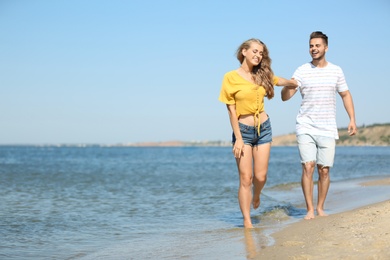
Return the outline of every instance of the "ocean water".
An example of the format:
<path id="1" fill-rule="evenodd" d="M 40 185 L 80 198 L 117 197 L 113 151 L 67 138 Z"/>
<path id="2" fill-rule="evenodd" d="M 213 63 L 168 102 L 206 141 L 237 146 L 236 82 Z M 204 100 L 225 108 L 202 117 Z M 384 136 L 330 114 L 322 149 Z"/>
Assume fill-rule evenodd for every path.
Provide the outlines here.
<path id="1" fill-rule="evenodd" d="M 0 259 L 218 259 L 250 259 L 259 248 L 272 244 L 269 234 L 285 224 L 300 218 L 305 214 L 300 187 L 301 169 L 297 147 L 272 147 L 267 183 L 262 195 L 262 203 L 260 209 L 252 212 L 252 218 L 256 228 L 249 232 L 242 228 L 242 218 L 237 201 L 238 176 L 234 159 L 230 147 L 114 147 L 0 146 Z M 390 147 L 337 147 L 335 165 L 331 172 L 331 191 L 342 190 L 356 180 L 390 176 Z M 334 206 L 334 212 L 341 211 Z"/>

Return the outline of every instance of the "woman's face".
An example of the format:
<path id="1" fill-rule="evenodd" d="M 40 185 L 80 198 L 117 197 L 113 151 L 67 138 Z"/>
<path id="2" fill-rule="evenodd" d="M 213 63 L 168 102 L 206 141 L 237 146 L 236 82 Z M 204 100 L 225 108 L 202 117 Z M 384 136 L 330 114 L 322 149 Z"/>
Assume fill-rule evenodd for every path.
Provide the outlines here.
<path id="1" fill-rule="evenodd" d="M 247 63 L 252 64 L 252 66 L 257 66 L 262 61 L 263 55 L 263 49 L 264 49 L 262 45 L 258 43 L 254 42 L 252 42 L 249 48 L 250 49 L 243 49 L 243 55 Z"/>

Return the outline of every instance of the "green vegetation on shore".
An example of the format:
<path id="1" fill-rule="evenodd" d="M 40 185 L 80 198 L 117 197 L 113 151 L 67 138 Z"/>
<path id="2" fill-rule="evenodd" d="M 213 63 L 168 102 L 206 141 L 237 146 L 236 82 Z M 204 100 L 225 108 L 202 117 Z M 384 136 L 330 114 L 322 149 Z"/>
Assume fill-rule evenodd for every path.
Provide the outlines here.
<path id="1" fill-rule="evenodd" d="M 337 140 L 337 145 L 340 146 L 390 146 L 390 123 L 383 124 L 376 124 L 365 126 L 366 125 L 358 126 L 358 133 L 353 136 L 349 136 L 347 128 L 339 128 L 339 140 Z M 292 146 L 296 145 L 296 140 L 295 133 L 279 136 L 273 138 L 273 146 Z"/>
<path id="2" fill-rule="evenodd" d="M 339 129 L 339 139 L 337 142 L 338 145 L 349 145 L 356 146 L 360 145 L 383 146 L 390 146 L 390 122 L 385 124 L 375 124 L 367 126 L 364 125 L 358 128 L 358 133 L 356 136 L 350 137 L 348 134 L 347 128 L 343 128 Z"/>
<path id="3" fill-rule="evenodd" d="M 339 128 L 339 140 L 337 140 L 337 145 L 342 146 L 390 146 L 390 123 L 386 123 L 382 124 L 375 124 L 366 126 L 364 125 L 358 127 L 358 134 L 354 136 L 349 136 L 347 128 Z M 180 141 L 170 141 L 166 142 L 157 142 L 139 143 L 129 144 L 125 146 L 159 146 L 163 147 L 172 146 L 192 146 L 190 147 L 199 146 L 231 146 L 231 141 L 190 141 L 186 142 Z M 277 136 L 273 136 L 273 146 L 296 146 L 296 138 L 295 133 L 285 135 Z"/>

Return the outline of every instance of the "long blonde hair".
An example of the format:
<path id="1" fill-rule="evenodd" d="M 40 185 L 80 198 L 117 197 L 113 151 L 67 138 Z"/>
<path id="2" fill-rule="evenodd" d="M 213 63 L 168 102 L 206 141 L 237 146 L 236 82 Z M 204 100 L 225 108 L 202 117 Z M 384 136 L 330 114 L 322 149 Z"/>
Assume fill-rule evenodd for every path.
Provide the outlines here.
<path id="1" fill-rule="evenodd" d="M 266 46 L 263 42 L 258 39 L 252 38 L 242 43 L 237 50 L 236 53 L 237 58 L 242 65 L 245 57 L 243 56 L 242 51 L 244 49 L 249 49 L 253 42 L 257 43 L 263 46 L 263 53 L 262 60 L 259 65 L 253 67 L 252 74 L 253 79 L 256 84 L 264 87 L 266 91 L 266 95 L 268 99 L 272 99 L 274 96 L 274 89 L 273 78 L 274 74 L 271 68 L 271 59 L 269 56 L 269 52 Z"/>

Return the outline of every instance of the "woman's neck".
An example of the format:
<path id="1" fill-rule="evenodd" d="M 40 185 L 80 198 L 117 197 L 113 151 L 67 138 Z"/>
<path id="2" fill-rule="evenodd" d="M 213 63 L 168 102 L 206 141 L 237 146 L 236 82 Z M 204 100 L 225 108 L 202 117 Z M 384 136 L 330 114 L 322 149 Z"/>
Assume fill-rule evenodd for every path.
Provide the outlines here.
<path id="1" fill-rule="evenodd" d="M 243 64 L 239 67 L 245 72 L 248 73 L 252 73 L 253 68 L 249 68 L 249 66 L 245 64 Z"/>

